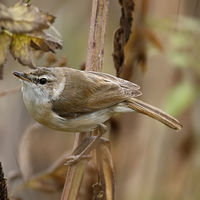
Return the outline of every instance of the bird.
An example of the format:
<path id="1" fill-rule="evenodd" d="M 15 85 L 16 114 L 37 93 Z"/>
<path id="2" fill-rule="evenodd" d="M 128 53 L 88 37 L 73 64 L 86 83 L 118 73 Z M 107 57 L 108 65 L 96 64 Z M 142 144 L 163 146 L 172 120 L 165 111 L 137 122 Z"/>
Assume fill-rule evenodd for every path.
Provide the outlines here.
<path id="1" fill-rule="evenodd" d="M 108 132 L 108 128 L 107 124 L 112 116 L 122 113 L 135 112 L 141 113 L 159 121 L 171 128 L 178 131 L 181 130 L 182 126 L 180 122 L 160 109 L 153 106 L 138 99 L 142 94 L 138 85 L 132 82 L 102 72 L 88 71 L 84 71 L 67 67 L 38 67 L 35 69 L 30 69 L 25 72 L 13 72 L 13 74 L 21 80 L 22 84 L 21 92 L 22 91 L 24 103 L 28 111 L 36 121 L 43 125 L 56 130 L 67 132 L 89 132 L 97 130 L 98 134 L 95 136 L 91 136 L 82 141 L 73 152 L 72 155 L 66 158 L 67 165 L 71 165 L 77 162 L 81 159 L 87 159 L 91 157 L 87 154 L 96 147 L 100 141 L 105 143 L 105 139 L 101 137 L 104 133 Z"/>
<path id="2" fill-rule="evenodd" d="M 103 124 L 113 116 L 117 114 L 131 112 L 138 112 L 144 114 L 161 122 L 171 128 L 179 131 L 182 127 L 180 122 L 160 109 L 148 104 L 137 98 L 142 95 L 140 88 L 137 84 L 114 76 L 103 72 L 85 71 L 67 67 L 38 67 L 35 69 L 31 69 L 26 72 L 14 72 L 12 73 L 22 81 L 22 92 L 25 105 L 28 111 L 36 121 L 50 128 L 62 131 L 79 132 L 87 132 L 95 130 L 99 125 Z"/>

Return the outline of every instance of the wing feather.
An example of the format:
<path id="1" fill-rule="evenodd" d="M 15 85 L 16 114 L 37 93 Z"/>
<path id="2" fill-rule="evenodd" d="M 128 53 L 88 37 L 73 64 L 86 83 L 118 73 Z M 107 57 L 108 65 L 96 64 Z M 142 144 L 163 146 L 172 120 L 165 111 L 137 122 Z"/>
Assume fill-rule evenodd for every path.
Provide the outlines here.
<path id="1" fill-rule="evenodd" d="M 122 102 L 131 97 L 136 97 L 140 95 L 139 87 L 135 84 L 125 80 L 115 77 L 111 75 L 99 72 L 88 72 L 67 68 L 69 69 L 66 74 L 67 80 L 64 90 L 57 99 L 53 100 L 53 105 L 52 110 L 61 116 L 66 116 L 70 113 L 85 113 L 91 112 L 109 107 L 121 102 Z"/>

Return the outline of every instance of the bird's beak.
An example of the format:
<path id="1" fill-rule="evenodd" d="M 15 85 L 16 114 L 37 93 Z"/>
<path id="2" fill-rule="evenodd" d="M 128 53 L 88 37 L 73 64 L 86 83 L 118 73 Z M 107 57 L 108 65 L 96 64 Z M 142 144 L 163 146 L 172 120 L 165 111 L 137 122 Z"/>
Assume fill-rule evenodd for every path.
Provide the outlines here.
<path id="1" fill-rule="evenodd" d="M 14 75 L 22 80 L 30 82 L 31 81 L 30 78 L 27 76 L 28 75 L 23 72 L 13 72 Z"/>

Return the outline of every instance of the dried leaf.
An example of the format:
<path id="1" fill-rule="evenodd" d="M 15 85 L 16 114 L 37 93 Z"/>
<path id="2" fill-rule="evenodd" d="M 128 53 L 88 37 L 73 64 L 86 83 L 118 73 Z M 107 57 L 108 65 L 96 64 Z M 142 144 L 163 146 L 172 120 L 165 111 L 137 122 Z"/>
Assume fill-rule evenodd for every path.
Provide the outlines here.
<path id="1" fill-rule="evenodd" d="M 52 51 L 56 49 L 62 49 L 63 45 L 62 46 L 62 41 L 56 38 L 49 34 L 46 34 L 44 38 L 46 43 L 49 47 L 51 50 Z"/>
<path id="2" fill-rule="evenodd" d="M 62 44 L 61 40 L 58 39 L 52 36 L 51 35 L 44 32 L 34 32 L 36 33 L 28 34 L 29 37 L 31 37 L 31 47 L 32 47 L 36 50 L 41 50 L 45 52 L 46 52 L 50 51 L 54 53 L 56 49 L 60 49 L 62 48 Z"/>
<path id="3" fill-rule="evenodd" d="M 119 0 L 120 3 L 122 7 L 121 10 L 121 15 L 122 13 L 120 20 L 120 25 L 123 30 L 124 35 L 123 38 L 125 43 L 127 42 L 131 33 L 132 23 L 133 17 L 132 19 L 132 14 L 134 9 L 134 5 L 135 5 L 133 0 Z"/>
<path id="4" fill-rule="evenodd" d="M 48 28 L 55 21 L 55 17 L 47 13 L 42 12 L 38 8 L 23 2 L 25 1 L 21 1 L 11 7 L 7 7 L 0 3 L 0 29 L 4 30 L 0 34 L 0 40 L 1 44 L 0 49 L 0 77 L 2 74 L 3 63 L 5 62 L 7 52 L 10 45 L 10 51 L 14 58 L 18 60 L 21 64 L 26 65 L 30 67 L 35 67 L 33 60 L 33 55 L 32 57 L 33 50 L 40 50 L 44 52 L 49 52 L 49 51 L 53 52 L 57 49 L 62 49 L 62 44 L 60 40 L 44 32 L 43 33 L 43 29 Z"/>
<path id="5" fill-rule="evenodd" d="M 49 28 L 50 24 L 51 24 L 55 21 L 55 17 L 47 13 L 41 11 L 36 7 L 26 3 L 20 2 L 18 2 L 18 3 L 11 7 L 6 7 L 5 5 L 1 4 L 0 5 L 0 27 L 1 27 L 8 30 L 13 33 L 24 33 L 36 31 L 44 29 Z"/>
<path id="6" fill-rule="evenodd" d="M 34 67 L 32 53 L 32 51 L 30 47 L 31 39 L 32 38 L 28 36 L 23 34 L 13 34 L 12 39 L 11 45 L 10 48 L 12 54 L 14 58 L 18 60 L 21 64 L 26 65 L 30 67 Z"/>
<path id="7" fill-rule="evenodd" d="M 117 76 L 119 76 L 124 64 L 125 57 L 124 52 L 124 48 L 129 39 L 131 33 L 132 21 L 133 20 L 132 15 L 134 9 L 134 5 L 135 5 L 133 0 L 123 0 L 125 1 L 119 0 L 120 5 L 122 6 L 121 11 L 120 26 L 115 33 L 114 40 L 114 49 L 113 58 L 115 67 L 117 72 Z"/>
<path id="8" fill-rule="evenodd" d="M 99 162 L 100 166 L 99 168 L 100 170 L 100 176 L 101 186 L 103 186 L 104 199 L 109 200 L 114 200 L 115 198 L 114 192 L 115 190 L 115 186 L 114 171 L 114 167 L 111 153 L 110 148 L 110 144 L 107 142 L 103 142 L 105 143 L 101 143 L 99 148 L 98 151 L 98 156 L 100 156 Z M 99 194 L 102 195 L 102 194 L 101 190 Z"/>
<path id="9" fill-rule="evenodd" d="M 114 65 L 116 69 L 117 73 L 117 75 L 118 77 L 122 69 L 122 65 L 123 67 L 125 57 L 124 56 L 124 49 L 123 49 L 124 47 L 122 38 L 123 36 L 123 31 L 122 29 L 118 29 L 115 33 L 114 38 L 114 50 L 113 57 Z"/>
<path id="10" fill-rule="evenodd" d="M 48 51 L 54 52 L 54 50 L 58 48 L 62 48 L 62 46 L 61 41 L 43 32 L 35 32 L 37 33 L 29 34 L 13 34 L 12 38 L 11 47 L 11 52 L 15 59 L 16 58 L 21 64 L 26 65 L 27 65 L 30 67 L 34 67 L 33 61 L 33 57 L 32 55 L 33 51 L 31 50 L 41 50 L 45 52 L 50 52 Z"/>
<path id="11" fill-rule="evenodd" d="M 146 68 L 147 55 L 146 48 L 146 38 L 144 29 L 141 27 L 136 27 L 136 29 L 134 33 L 132 33 L 127 45 L 126 44 L 125 53 L 125 68 L 124 66 L 122 73 L 121 71 L 120 77 L 130 80 L 130 79 L 133 74 L 137 70 L 138 66 L 140 66 L 144 72 Z"/>
<path id="12" fill-rule="evenodd" d="M 6 59 L 6 58 L 9 48 L 11 42 L 11 38 L 10 35 L 3 31 L 0 34 L 0 79 L 2 79 L 3 69 L 3 65 Z"/>
<path id="13" fill-rule="evenodd" d="M 134 28 L 134 32 L 130 35 L 129 40 L 126 45 L 122 53 L 123 53 L 123 57 L 121 57 L 125 60 L 123 62 L 124 64 L 120 67 L 122 68 L 123 66 L 123 70 L 121 72 L 120 77 L 124 78 L 129 80 L 133 74 L 136 74 L 136 70 L 140 67 L 144 73 L 146 69 L 147 57 L 147 42 L 150 42 L 160 50 L 162 50 L 163 49 L 161 44 L 159 40 L 155 35 L 147 26 L 146 21 L 146 17 L 148 9 L 148 0 L 143 0 L 141 1 L 140 2 L 140 6 L 138 6 L 137 15 L 135 24 Z"/>

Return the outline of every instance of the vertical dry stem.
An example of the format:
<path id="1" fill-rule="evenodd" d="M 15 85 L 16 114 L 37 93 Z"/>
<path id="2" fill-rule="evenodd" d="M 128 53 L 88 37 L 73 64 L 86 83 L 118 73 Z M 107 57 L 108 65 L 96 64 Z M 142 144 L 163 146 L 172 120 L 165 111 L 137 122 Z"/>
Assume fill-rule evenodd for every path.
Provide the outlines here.
<path id="1" fill-rule="evenodd" d="M 6 179 L 4 177 L 3 169 L 0 161 L 0 200 L 8 200 L 8 195 L 7 190 Z"/>
<path id="2" fill-rule="evenodd" d="M 106 27 L 106 19 L 107 17 L 109 0 L 93 0 L 92 14 L 91 19 L 90 31 L 88 45 L 88 53 L 86 65 L 86 70 L 91 71 L 100 71 L 102 70 L 104 55 L 105 31 Z"/>
<path id="3" fill-rule="evenodd" d="M 88 53 L 86 65 L 86 70 L 97 71 L 101 71 L 102 69 L 103 64 L 104 50 L 106 23 L 107 14 L 108 12 L 109 0 L 93 0 L 93 1 L 90 30 L 88 45 Z M 67 173 L 66 180 L 61 200 L 76 200 L 78 195 L 79 190 L 85 169 L 86 165 L 86 160 L 82 160 L 75 165 L 69 166 Z M 76 148 L 84 138 L 81 133 L 77 133 L 76 136 L 74 144 L 74 148 Z"/>

